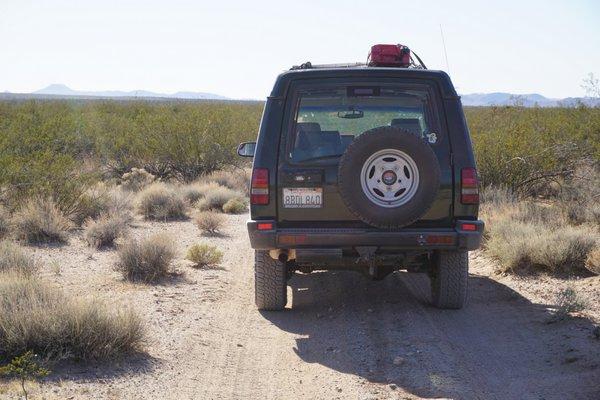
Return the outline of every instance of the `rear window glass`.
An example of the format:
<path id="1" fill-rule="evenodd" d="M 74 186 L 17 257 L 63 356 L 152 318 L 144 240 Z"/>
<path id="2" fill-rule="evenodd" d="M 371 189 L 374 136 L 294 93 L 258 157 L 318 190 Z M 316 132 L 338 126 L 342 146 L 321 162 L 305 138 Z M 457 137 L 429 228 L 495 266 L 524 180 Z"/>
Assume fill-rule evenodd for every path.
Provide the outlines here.
<path id="1" fill-rule="evenodd" d="M 426 87 L 411 88 L 388 86 L 337 86 L 325 88 L 298 90 L 291 139 L 289 143 L 289 159 L 294 162 L 314 161 L 324 159 L 334 159 L 342 155 L 348 145 L 358 136 L 368 130 L 383 126 L 394 126 L 408 131 L 425 139 L 432 144 L 438 140 L 430 90 Z"/>

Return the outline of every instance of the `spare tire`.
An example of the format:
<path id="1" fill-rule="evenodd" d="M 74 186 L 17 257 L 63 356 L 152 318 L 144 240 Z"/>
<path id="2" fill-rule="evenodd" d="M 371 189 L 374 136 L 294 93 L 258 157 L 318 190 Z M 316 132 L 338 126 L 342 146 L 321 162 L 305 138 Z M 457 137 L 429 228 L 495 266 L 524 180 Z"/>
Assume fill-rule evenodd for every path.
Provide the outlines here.
<path id="1" fill-rule="evenodd" d="M 389 229 L 402 227 L 410 224 L 422 217 L 430 208 L 438 193 L 440 182 L 440 167 L 436 156 L 428 144 L 414 133 L 395 127 L 378 127 L 361 134 L 348 147 L 340 160 L 338 175 L 338 182 L 341 198 L 351 212 L 364 222 L 377 227 Z"/>

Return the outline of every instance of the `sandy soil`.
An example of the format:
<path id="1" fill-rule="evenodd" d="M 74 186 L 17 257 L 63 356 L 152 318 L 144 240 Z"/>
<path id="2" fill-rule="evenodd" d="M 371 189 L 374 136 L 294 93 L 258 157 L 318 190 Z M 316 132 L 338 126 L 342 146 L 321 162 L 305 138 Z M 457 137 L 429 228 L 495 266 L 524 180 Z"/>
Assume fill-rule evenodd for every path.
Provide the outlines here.
<path id="1" fill-rule="evenodd" d="M 600 399 L 600 341 L 592 335 L 598 316 L 599 277 L 567 282 L 549 277 L 521 278 L 493 275 L 493 263 L 476 252 L 471 254 L 470 305 L 462 311 L 441 311 L 428 306 L 429 286 L 426 276 L 396 273 L 377 283 L 351 272 L 300 274 L 291 279 L 289 309 L 279 313 L 259 313 L 253 305 L 253 253 L 249 247 L 245 229 L 246 215 L 229 217 L 225 237 L 204 238 L 191 222 L 153 223 L 139 221 L 132 235 L 141 236 L 160 231 L 169 233 L 178 239 L 182 277 L 156 285 L 126 284 L 112 268 L 117 257 L 114 251 L 92 251 L 75 235 L 68 246 L 34 249 L 35 257 L 44 263 L 43 277 L 80 297 L 94 293 L 116 304 L 134 307 L 147 320 L 149 336 L 146 353 L 108 364 L 88 366 L 75 363 L 56 368 L 53 375 L 39 386 L 32 385 L 32 398 L 61 399 L 422 399 Z M 566 321 L 548 323 L 555 292 L 568 284 L 587 294 L 589 306 L 585 312 Z M 182 261 L 187 247 L 197 242 L 213 243 L 225 251 L 223 269 L 193 270 Z M 16 384 L 1 383 L 0 398 L 18 398 Z"/>

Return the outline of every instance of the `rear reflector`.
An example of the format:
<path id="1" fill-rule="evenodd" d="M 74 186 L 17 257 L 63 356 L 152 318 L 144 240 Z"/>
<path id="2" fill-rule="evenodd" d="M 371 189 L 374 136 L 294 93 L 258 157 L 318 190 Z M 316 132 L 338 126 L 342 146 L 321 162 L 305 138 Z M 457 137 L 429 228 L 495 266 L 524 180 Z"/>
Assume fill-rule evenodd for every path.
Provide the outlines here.
<path id="1" fill-rule="evenodd" d="M 250 198 L 251 204 L 258 205 L 267 205 L 269 202 L 269 173 L 268 169 L 264 168 L 254 168 L 252 175 L 251 183 Z"/>
<path id="2" fill-rule="evenodd" d="M 461 223 L 461 230 L 468 231 L 475 231 L 477 230 L 477 226 L 474 224 L 467 223 L 463 223 L 462 225 Z"/>
<path id="3" fill-rule="evenodd" d="M 475 168 L 463 168 L 461 171 L 461 204 L 479 204 L 479 198 L 478 183 L 477 172 Z"/>
<path id="4" fill-rule="evenodd" d="M 257 229 L 260 230 L 272 230 L 273 228 L 273 223 L 269 223 L 271 222 L 267 223 L 258 223 L 257 225 Z"/>

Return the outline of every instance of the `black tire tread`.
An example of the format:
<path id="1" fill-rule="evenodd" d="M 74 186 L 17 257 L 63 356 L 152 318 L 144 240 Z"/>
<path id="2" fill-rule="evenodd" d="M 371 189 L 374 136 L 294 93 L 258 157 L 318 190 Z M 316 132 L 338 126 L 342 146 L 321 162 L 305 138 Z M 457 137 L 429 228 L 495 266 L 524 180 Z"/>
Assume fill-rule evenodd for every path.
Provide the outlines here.
<path id="1" fill-rule="evenodd" d="M 468 252 L 462 251 L 440 251 L 435 254 L 431 281 L 432 295 L 432 302 L 435 307 L 443 309 L 460 309 L 467 303 L 468 285 Z"/>
<path id="2" fill-rule="evenodd" d="M 287 268 L 285 263 L 271 258 L 268 251 L 260 250 L 255 250 L 255 302 L 258 309 L 274 311 L 284 309 L 287 302 Z"/>

